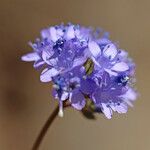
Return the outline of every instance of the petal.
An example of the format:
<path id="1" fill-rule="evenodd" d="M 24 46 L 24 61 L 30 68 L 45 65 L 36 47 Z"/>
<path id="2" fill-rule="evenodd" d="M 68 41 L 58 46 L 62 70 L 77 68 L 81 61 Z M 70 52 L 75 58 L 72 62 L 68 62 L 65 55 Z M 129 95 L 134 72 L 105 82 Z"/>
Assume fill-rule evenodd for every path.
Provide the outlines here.
<path id="1" fill-rule="evenodd" d="M 130 106 L 131 107 L 133 107 L 133 105 L 131 101 L 126 99 L 124 99 L 124 102 Z"/>
<path id="2" fill-rule="evenodd" d="M 33 66 L 34 68 L 38 68 L 43 66 L 45 63 L 44 61 L 38 60 L 40 61 L 36 61 Z"/>
<path id="3" fill-rule="evenodd" d="M 119 104 L 121 105 L 116 105 L 115 108 L 118 113 L 126 113 L 128 109 L 127 105 L 123 103 Z"/>
<path id="4" fill-rule="evenodd" d="M 88 58 L 84 57 L 79 57 L 81 58 L 76 58 L 73 62 L 73 67 L 79 66 L 79 65 L 83 64 L 86 60 Z"/>
<path id="5" fill-rule="evenodd" d="M 102 103 L 102 111 L 108 119 L 111 119 L 113 113 L 111 108 L 106 106 L 106 104 L 104 103 Z"/>
<path id="6" fill-rule="evenodd" d="M 103 72 L 103 74 L 101 78 L 102 81 L 101 81 L 104 85 L 105 87 L 110 85 L 111 84 L 111 80 L 110 76 L 108 72 Z"/>
<path id="7" fill-rule="evenodd" d="M 116 46 L 113 44 L 107 44 L 104 48 L 103 52 L 104 56 L 111 59 L 111 60 L 114 59 L 117 54 L 118 51 L 117 50 Z"/>
<path id="8" fill-rule="evenodd" d="M 101 38 L 96 41 L 101 45 L 106 45 L 112 42 L 107 38 Z"/>
<path id="9" fill-rule="evenodd" d="M 52 89 L 52 96 L 56 99 L 60 98 L 58 96 L 58 95 L 57 91 L 54 89 Z"/>
<path id="10" fill-rule="evenodd" d="M 61 30 L 63 29 L 57 29 L 57 35 L 61 36 L 61 38 L 64 34 L 65 33 Z"/>
<path id="11" fill-rule="evenodd" d="M 123 97 L 127 99 L 132 101 L 136 100 L 137 96 L 137 94 L 133 89 L 129 88 L 129 89 L 125 94 Z"/>
<path id="12" fill-rule="evenodd" d="M 29 53 L 25 55 L 24 55 L 20 58 L 24 61 L 30 62 L 31 61 L 36 61 L 40 59 L 40 56 L 35 52 L 31 53 Z"/>
<path id="13" fill-rule="evenodd" d="M 55 42 L 58 40 L 57 32 L 55 28 L 56 27 L 51 27 L 49 28 L 50 36 L 52 41 Z"/>
<path id="14" fill-rule="evenodd" d="M 85 100 L 83 95 L 79 90 L 75 90 L 72 92 L 71 101 L 72 105 L 75 109 L 80 110 L 85 106 Z"/>
<path id="15" fill-rule="evenodd" d="M 96 90 L 95 88 L 94 94 L 93 92 L 92 98 L 94 102 L 95 103 L 99 105 L 102 101 L 101 97 L 102 93 L 102 89 L 101 88 L 97 88 Z"/>
<path id="16" fill-rule="evenodd" d="M 69 94 L 67 94 L 69 93 L 64 91 L 61 96 L 61 100 L 63 101 L 67 99 L 68 99 Z"/>
<path id="17" fill-rule="evenodd" d="M 91 57 L 93 61 L 96 66 L 101 67 L 101 65 L 96 61 L 95 57 Z M 98 67 L 98 69 L 99 69 L 99 68 Z"/>
<path id="18" fill-rule="evenodd" d="M 71 26 L 67 29 L 66 34 L 66 39 L 68 40 L 70 40 L 76 37 L 75 36 L 74 26 Z"/>
<path id="19" fill-rule="evenodd" d="M 52 58 L 54 59 L 50 59 L 48 62 L 49 65 L 53 66 L 57 65 L 58 59 L 59 58 Z"/>
<path id="20" fill-rule="evenodd" d="M 80 88 L 83 93 L 89 95 L 87 94 L 92 94 L 97 86 L 96 85 L 96 84 L 93 80 L 89 79 L 84 80 L 84 78 L 81 82 L 81 87 Z"/>
<path id="21" fill-rule="evenodd" d="M 105 71 L 109 73 L 109 74 L 113 76 L 117 76 L 119 74 L 117 73 L 112 71 L 112 70 L 104 68 Z"/>
<path id="22" fill-rule="evenodd" d="M 83 38 L 82 37 L 79 29 L 76 29 L 75 32 L 75 36 L 79 39 Z"/>
<path id="23" fill-rule="evenodd" d="M 127 58 L 128 54 L 126 51 L 122 50 L 120 50 L 119 56 L 123 58 Z"/>
<path id="24" fill-rule="evenodd" d="M 101 54 L 101 50 L 99 46 L 96 42 L 92 41 L 90 42 L 89 42 L 88 46 L 89 50 L 94 57 L 96 57 Z"/>
<path id="25" fill-rule="evenodd" d="M 111 69 L 111 70 L 115 71 L 124 72 L 122 71 L 127 71 L 129 68 L 127 64 L 123 62 L 119 62 L 121 63 L 116 63 Z"/>
<path id="26" fill-rule="evenodd" d="M 54 51 L 48 50 L 50 51 L 46 50 L 43 50 L 42 55 L 43 60 L 48 64 L 50 64 L 49 61 L 50 57 L 54 54 Z"/>
<path id="27" fill-rule="evenodd" d="M 80 82 L 80 78 L 78 77 L 74 77 L 70 79 L 70 83 L 74 83 L 79 84 Z"/>
<path id="28" fill-rule="evenodd" d="M 59 74 L 59 70 L 58 72 L 55 68 L 49 69 L 47 68 L 43 70 L 41 74 L 40 79 L 42 82 L 48 82 L 52 80 L 52 76 L 53 77 Z"/>
<path id="29" fill-rule="evenodd" d="M 110 104 L 111 109 L 116 112 L 116 108 L 115 108 L 114 104 Z"/>
<path id="30" fill-rule="evenodd" d="M 41 32 L 41 36 L 43 39 L 48 38 L 50 37 L 50 33 L 48 29 L 43 29 Z"/>

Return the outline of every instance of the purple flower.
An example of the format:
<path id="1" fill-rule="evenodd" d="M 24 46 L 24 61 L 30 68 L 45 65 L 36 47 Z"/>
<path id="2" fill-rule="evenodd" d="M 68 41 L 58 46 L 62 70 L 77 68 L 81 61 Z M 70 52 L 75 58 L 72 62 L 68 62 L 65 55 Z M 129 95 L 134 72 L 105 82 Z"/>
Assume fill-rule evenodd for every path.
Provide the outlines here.
<path id="1" fill-rule="evenodd" d="M 134 76 L 135 69 L 135 65 L 124 50 L 119 49 L 117 45 L 110 40 L 107 33 L 103 33 L 102 30 L 97 29 L 95 32 L 92 28 L 88 28 L 68 23 L 70 24 L 65 25 L 63 24 L 46 28 L 41 31 L 41 38 L 37 39 L 34 43 L 29 43 L 32 48 L 33 48 L 33 52 L 27 54 L 21 57 L 23 61 L 34 61 L 34 68 L 38 69 L 42 69 L 40 80 L 43 82 L 48 82 L 52 81 L 54 89 L 53 94 L 55 98 L 59 101 L 60 108 L 59 115 L 63 117 L 63 102 L 68 100 L 75 109 L 80 110 L 86 106 L 87 100 L 87 96 L 93 104 L 94 102 L 95 109 L 101 109 L 107 118 L 111 118 L 113 111 L 120 113 L 127 113 L 128 105 L 132 106 L 132 101 L 136 100 L 136 92 L 132 87 Z"/>
<path id="2" fill-rule="evenodd" d="M 107 43 L 106 45 L 102 45 L 97 43 L 93 41 L 91 41 L 90 43 L 89 41 L 88 47 L 91 54 L 89 55 L 95 64 L 95 69 L 100 71 L 101 72 L 105 71 L 112 75 L 116 76 L 119 74 L 117 73 L 124 72 L 130 70 L 130 64 L 127 62 L 128 58 L 125 59 L 124 56 L 122 59 L 122 55 L 119 54 L 123 52 L 122 51 L 117 49 L 117 47 L 112 43 Z"/>
<path id="3" fill-rule="evenodd" d="M 70 101 L 72 106 L 78 110 L 81 110 L 85 105 L 85 100 L 84 95 L 81 90 L 81 83 L 82 77 L 84 73 L 85 72 L 83 67 L 78 66 L 68 72 L 65 73 L 57 76 L 53 78 L 54 85 L 53 86 L 55 90 L 54 93 L 55 98 L 59 100 L 62 106 L 62 101 L 65 101 L 67 99 Z"/>
<path id="4" fill-rule="evenodd" d="M 96 107 L 100 107 L 102 111 L 108 119 L 110 119 L 113 113 L 113 111 L 115 111 L 119 113 L 126 113 L 128 108 L 127 106 L 128 104 L 132 106 L 132 103 L 130 103 L 136 99 L 136 96 L 135 91 L 128 86 L 126 85 L 129 79 L 128 76 L 118 75 L 120 76 L 114 77 L 110 77 L 109 73 L 105 72 L 104 71 L 99 79 L 98 77 L 99 83 L 100 84 L 97 84 L 96 90 L 93 92 L 92 97 L 93 100 L 96 106 Z"/>

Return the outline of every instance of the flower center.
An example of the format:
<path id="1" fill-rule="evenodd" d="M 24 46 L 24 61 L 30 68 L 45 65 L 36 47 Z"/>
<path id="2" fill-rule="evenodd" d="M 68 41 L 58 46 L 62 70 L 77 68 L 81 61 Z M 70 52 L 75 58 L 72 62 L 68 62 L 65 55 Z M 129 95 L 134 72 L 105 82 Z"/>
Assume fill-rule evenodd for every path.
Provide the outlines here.
<path id="1" fill-rule="evenodd" d="M 118 76 L 116 80 L 119 85 L 127 86 L 125 85 L 128 83 L 129 79 L 130 78 L 126 75 L 121 75 L 119 76 Z"/>

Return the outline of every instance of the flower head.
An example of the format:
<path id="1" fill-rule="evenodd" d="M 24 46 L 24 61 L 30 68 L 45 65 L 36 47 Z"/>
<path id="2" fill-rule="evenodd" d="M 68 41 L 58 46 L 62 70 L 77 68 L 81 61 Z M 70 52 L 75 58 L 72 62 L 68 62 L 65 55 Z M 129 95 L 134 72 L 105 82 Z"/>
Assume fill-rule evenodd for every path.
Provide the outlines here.
<path id="1" fill-rule="evenodd" d="M 132 81 L 134 77 L 135 65 L 124 50 L 119 49 L 117 45 L 110 40 L 107 33 L 103 33 L 99 30 L 94 31 L 92 28 L 87 28 L 69 23 L 70 24 L 65 25 L 63 24 L 55 26 L 50 27 L 41 31 L 41 38 L 36 40 L 34 44 L 30 42 L 30 46 L 33 48 L 33 52 L 27 54 L 21 57 L 23 61 L 34 61 L 34 68 L 44 68 L 40 76 L 40 80 L 43 82 L 48 82 L 52 81 L 53 83 L 54 90 L 53 94 L 56 99 L 58 99 L 60 107 L 60 117 L 63 113 L 63 102 L 68 100 L 75 109 L 79 110 L 83 109 L 86 105 L 87 101 L 87 96 L 94 105 L 95 109 L 101 109 L 107 118 L 111 118 L 113 111 L 120 113 L 126 113 L 127 111 L 128 105 L 132 106 L 131 102 L 136 99 L 136 94 L 135 90 L 131 87 Z"/>

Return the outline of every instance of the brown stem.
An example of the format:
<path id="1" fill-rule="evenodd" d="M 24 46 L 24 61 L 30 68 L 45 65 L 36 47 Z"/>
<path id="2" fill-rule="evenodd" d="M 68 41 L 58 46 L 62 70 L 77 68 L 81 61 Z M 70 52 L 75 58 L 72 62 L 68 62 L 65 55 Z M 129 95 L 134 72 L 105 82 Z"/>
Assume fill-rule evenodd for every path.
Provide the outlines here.
<path id="1" fill-rule="evenodd" d="M 37 138 L 36 139 L 36 140 L 31 150 L 38 150 L 43 139 L 46 133 L 53 122 L 58 114 L 59 110 L 59 106 L 57 106 L 51 115 L 50 115 L 48 119 L 41 130 Z M 65 103 L 64 106 L 64 108 L 70 106 L 70 104 Z"/>

